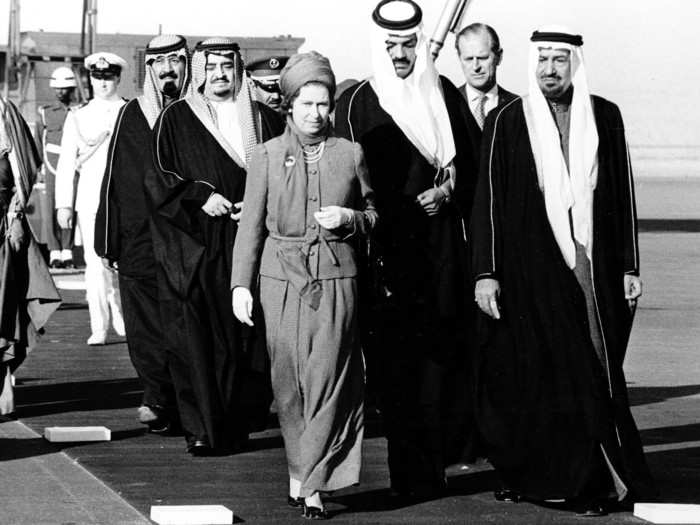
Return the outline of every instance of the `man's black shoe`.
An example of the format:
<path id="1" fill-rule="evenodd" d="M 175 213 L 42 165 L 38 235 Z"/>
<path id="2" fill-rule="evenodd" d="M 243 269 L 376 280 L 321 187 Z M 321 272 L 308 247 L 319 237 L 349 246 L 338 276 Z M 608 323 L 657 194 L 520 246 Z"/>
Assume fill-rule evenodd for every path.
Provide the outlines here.
<path id="1" fill-rule="evenodd" d="M 199 439 L 188 439 L 187 444 L 186 451 L 190 454 L 195 457 L 200 457 L 209 456 L 213 454 L 213 450 L 209 444 L 208 441 Z"/>
<path id="2" fill-rule="evenodd" d="M 497 501 L 504 502 L 515 503 L 519 503 L 522 499 L 521 495 L 511 490 L 507 489 L 502 489 L 494 491 L 494 497 Z"/>
<path id="3" fill-rule="evenodd" d="M 304 498 L 302 497 L 298 497 L 294 498 L 294 497 L 288 495 L 287 498 L 287 503 L 290 507 L 297 508 L 302 508 L 304 505 Z"/>
<path id="4" fill-rule="evenodd" d="M 599 517 L 607 515 L 607 512 L 604 507 L 600 502 L 596 501 L 592 501 L 581 505 L 576 508 L 576 515 L 579 517 L 586 518 Z"/>
<path id="5" fill-rule="evenodd" d="M 50 263 L 50 268 L 57 269 L 61 269 L 65 267 L 63 262 L 61 260 L 57 259 L 53 259 Z"/>

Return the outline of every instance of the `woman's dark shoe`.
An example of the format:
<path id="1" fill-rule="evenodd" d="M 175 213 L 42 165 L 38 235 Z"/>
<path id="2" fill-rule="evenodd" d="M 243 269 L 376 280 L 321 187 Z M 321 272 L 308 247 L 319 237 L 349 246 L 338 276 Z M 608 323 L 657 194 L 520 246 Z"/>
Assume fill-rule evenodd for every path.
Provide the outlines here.
<path id="1" fill-rule="evenodd" d="M 305 502 L 302 502 L 303 510 L 302 517 L 306 519 L 317 520 L 326 520 L 330 518 L 329 513 L 324 509 L 317 507 L 311 506 L 307 506 Z"/>
<path id="2" fill-rule="evenodd" d="M 304 498 L 302 497 L 298 497 L 294 498 L 294 497 L 288 495 L 287 498 L 287 503 L 290 507 L 297 508 L 302 508 L 304 505 Z"/>
<path id="3" fill-rule="evenodd" d="M 522 499 L 521 495 L 509 489 L 502 489 L 494 491 L 494 497 L 497 501 L 504 502 L 515 503 L 519 503 Z"/>

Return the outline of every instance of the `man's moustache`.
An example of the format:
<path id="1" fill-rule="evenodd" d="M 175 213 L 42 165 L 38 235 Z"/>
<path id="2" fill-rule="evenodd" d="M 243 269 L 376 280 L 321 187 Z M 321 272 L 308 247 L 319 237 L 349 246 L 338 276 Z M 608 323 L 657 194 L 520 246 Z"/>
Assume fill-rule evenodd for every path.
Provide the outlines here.
<path id="1" fill-rule="evenodd" d="M 161 73 L 159 76 L 160 79 L 167 79 L 165 78 L 177 79 L 177 74 L 174 72 L 163 72 L 165 73 Z"/>
<path id="2" fill-rule="evenodd" d="M 409 65 L 410 63 L 410 61 L 405 59 L 397 59 L 393 60 L 393 62 L 394 65 Z"/>
<path id="3" fill-rule="evenodd" d="M 220 77 L 214 78 L 213 77 L 212 82 L 223 81 L 229 81 L 228 77 L 224 76 Z"/>

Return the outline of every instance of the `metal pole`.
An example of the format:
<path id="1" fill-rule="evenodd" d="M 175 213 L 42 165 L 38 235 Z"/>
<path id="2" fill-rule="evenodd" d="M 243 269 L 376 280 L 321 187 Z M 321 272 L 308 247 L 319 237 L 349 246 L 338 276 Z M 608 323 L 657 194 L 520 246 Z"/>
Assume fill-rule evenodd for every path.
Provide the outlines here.
<path id="1" fill-rule="evenodd" d="M 437 59 L 438 55 L 444 44 L 448 32 L 455 32 L 460 24 L 470 0 L 447 0 L 444 8 L 430 42 L 430 49 L 433 59 Z"/>
<path id="2" fill-rule="evenodd" d="M 91 54 L 95 52 L 96 41 L 97 31 L 97 0 L 90 0 L 89 21 L 90 19 L 89 28 L 90 33 L 89 42 L 89 53 Z"/>
<path id="3" fill-rule="evenodd" d="M 81 23 L 81 31 L 80 52 L 81 56 L 85 56 L 86 46 L 85 48 L 86 42 L 86 28 L 87 18 L 88 4 L 88 0 L 83 0 L 82 16 Z"/>
<path id="4" fill-rule="evenodd" d="M 11 0 L 10 2 L 8 32 L 8 47 L 6 55 L 5 68 L 5 83 L 3 97 L 8 100 L 10 88 L 10 76 L 17 64 L 19 52 L 19 0 Z"/>

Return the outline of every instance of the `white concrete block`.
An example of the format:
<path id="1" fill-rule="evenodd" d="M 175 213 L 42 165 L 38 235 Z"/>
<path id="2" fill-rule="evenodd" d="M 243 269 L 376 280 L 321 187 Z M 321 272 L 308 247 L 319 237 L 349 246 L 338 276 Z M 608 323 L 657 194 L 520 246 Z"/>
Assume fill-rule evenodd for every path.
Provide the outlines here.
<path id="1" fill-rule="evenodd" d="M 80 280 L 56 279 L 55 282 L 57 288 L 65 290 L 86 290 L 86 285 L 84 280 Z"/>
<path id="2" fill-rule="evenodd" d="M 634 506 L 634 516 L 656 524 L 700 524 L 700 505 L 690 504 L 674 504 L 652 503 L 636 503 Z"/>
<path id="3" fill-rule="evenodd" d="M 86 426 L 84 427 L 46 427 L 44 430 L 44 438 L 51 442 L 69 442 L 92 441 L 111 441 L 111 430 L 103 426 Z"/>
<path id="4" fill-rule="evenodd" d="M 164 505 L 162 506 L 151 506 L 150 519 L 161 525 L 231 525 L 233 522 L 233 512 L 224 506 L 220 505 Z"/>

